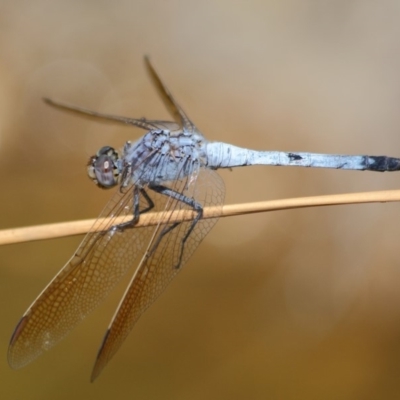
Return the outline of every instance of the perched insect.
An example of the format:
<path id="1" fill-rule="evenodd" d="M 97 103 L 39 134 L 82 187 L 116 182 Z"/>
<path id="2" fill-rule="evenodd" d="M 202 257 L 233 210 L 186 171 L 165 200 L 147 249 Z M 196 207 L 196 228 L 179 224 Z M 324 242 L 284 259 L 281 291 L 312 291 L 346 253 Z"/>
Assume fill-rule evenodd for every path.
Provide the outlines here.
<path id="1" fill-rule="evenodd" d="M 88 176 L 101 188 L 119 187 L 73 256 L 26 311 L 12 335 L 8 353 L 9 364 L 14 368 L 22 367 L 56 344 L 97 306 L 131 267 L 138 264 L 127 289 L 111 321 L 99 350 L 91 378 L 95 379 L 119 348 L 141 315 L 154 301 L 183 266 L 216 222 L 224 200 L 225 187 L 215 169 L 254 165 L 297 166 L 378 171 L 396 171 L 400 169 L 400 159 L 383 156 L 356 156 L 270 151 L 254 151 L 219 142 L 208 142 L 184 112 L 156 73 L 149 60 L 145 57 L 145 64 L 158 91 L 176 122 L 128 118 L 103 114 L 47 99 L 48 104 L 79 113 L 132 125 L 147 130 L 146 134 L 134 143 L 126 142 L 121 155 L 113 147 L 105 146 L 88 162 Z M 150 211 L 158 211 L 153 218 L 158 218 L 150 226 L 133 229 L 141 215 Z M 205 206 L 213 206 L 215 218 L 202 219 Z M 178 216 L 192 210 L 194 216 L 193 220 L 184 220 Z M 125 222 L 120 222 L 121 215 L 126 217 Z M 174 211 L 176 219 L 171 218 Z"/>

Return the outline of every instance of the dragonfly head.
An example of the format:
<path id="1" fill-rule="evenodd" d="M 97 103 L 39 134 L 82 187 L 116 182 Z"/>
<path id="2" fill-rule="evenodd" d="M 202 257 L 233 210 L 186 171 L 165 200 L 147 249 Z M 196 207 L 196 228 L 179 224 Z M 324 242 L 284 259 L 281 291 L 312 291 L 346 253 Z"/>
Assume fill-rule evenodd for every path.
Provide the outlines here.
<path id="1" fill-rule="evenodd" d="M 119 183 L 120 177 L 120 167 L 119 169 L 120 161 L 120 156 L 118 152 L 113 148 L 109 146 L 104 146 L 98 151 L 96 155 L 91 157 L 87 165 L 87 172 L 90 179 L 99 187 L 105 189 L 111 188 L 115 186 Z"/>

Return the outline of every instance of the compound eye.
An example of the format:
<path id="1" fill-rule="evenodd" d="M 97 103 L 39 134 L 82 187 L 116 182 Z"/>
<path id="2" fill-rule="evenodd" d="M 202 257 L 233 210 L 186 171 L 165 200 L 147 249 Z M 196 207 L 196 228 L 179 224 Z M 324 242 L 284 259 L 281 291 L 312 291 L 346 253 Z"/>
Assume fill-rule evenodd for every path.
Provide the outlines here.
<path id="1" fill-rule="evenodd" d="M 119 183 L 120 171 L 118 164 L 120 157 L 117 151 L 113 148 L 109 146 L 105 146 L 100 149 L 95 156 L 92 156 L 89 161 L 87 167 L 87 172 L 90 179 L 98 186 L 105 189 L 111 188 L 115 186 Z"/>

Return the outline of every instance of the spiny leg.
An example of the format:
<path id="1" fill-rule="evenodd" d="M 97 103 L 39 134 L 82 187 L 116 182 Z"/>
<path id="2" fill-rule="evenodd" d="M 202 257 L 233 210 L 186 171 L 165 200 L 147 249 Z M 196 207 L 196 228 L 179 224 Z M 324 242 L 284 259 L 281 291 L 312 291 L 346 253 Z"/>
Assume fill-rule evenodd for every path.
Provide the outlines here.
<path id="1" fill-rule="evenodd" d="M 190 226 L 182 240 L 180 250 L 179 259 L 177 264 L 175 268 L 179 268 L 182 260 L 185 243 L 196 225 L 203 215 L 203 209 L 200 203 L 196 202 L 195 200 L 162 185 L 154 185 L 150 184 L 148 187 L 158 193 L 179 201 L 187 205 L 197 212 L 196 216 L 193 220 Z M 157 248 L 164 236 L 181 224 L 181 222 L 175 222 L 170 226 L 163 228 L 163 229 L 148 254 L 150 256 Z"/>
<path id="2" fill-rule="evenodd" d="M 139 189 L 136 185 L 133 190 L 134 190 L 133 203 L 133 218 L 129 221 L 114 226 L 109 230 L 123 230 L 127 228 L 133 227 L 138 222 L 140 215 L 145 213 L 149 211 L 154 208 L 154 203 L 143 187 Z M 147 202 L 147 207 L 140 211 L 139 208 L 139 197 L 140 193 Z"/>
<path id="3" fill-rule="evenodd" d="M 111 227 L 104 231 L 98 232 L 92 243 L 90 245 L 84 255 L 80 255 L 80 263 L 84 261 L 86 257 L 92 250 L 99 240 L 109 233 L 117 231 L 123 231 L 128 228 L 135 226 L 139 219 L 140 215 L 149 211 L 154 207 L 154 203 L 147 193 L 143 188 L 139 189 L 136 185 L 133 189 L 134 193 L 133 200 L 133 218 L 129 221 L 111 226 Z M 140 192 L 148 204 L 146 208 L 141 211 L 139 209 L 139 194 Z"/>

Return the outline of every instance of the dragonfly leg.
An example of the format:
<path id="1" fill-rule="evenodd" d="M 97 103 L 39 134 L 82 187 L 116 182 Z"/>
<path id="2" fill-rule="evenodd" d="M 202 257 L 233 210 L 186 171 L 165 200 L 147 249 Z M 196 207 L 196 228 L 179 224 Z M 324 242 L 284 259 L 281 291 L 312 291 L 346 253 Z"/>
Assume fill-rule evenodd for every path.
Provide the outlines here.
<path id="1" fill-rule="evenodd" d="M 133 227 L 138 222 L 140 215 L 145 213 L 149 211 L 154 207 L 154 203 L 144 188 L 138 188 L 136 185 L 133 190 L 134 190 L 133 203 L 133 216 L 132 220 L 116 225 L 111 228 L 113 230 L 123 230 L 127 228 Z M 148 205 L 143 210 L 139 210 L 139 199 L 140 193 L 146 201 Z"/>
<path id="2" fill-rule="evenodd" d="M 191 223 L 191 224 L 184 236 L 181 243 L 179 258 L 178 262 L 175 268 L 180 268 L 181 263 L 185 244 L 188 238 L 198 222 L 201 218 L 203 214 L 203 207 L 197 201 L 171 189 L 161 185 L 149 185 L 149 188 L 154 191 L 163 195 L 170 197 L 183 203 L 187 205 L 197 212 L 196 216 Z M 164 236 L 181 224 L 181 222 L 176 222 L 169 226 L 164 227 L 153 246 L 149 253 L 150 256 L 158 246 Z"/>
<path id="3" fill-rule="evenodd" d="M 83 262 L 87 256 L 93 249 L 97 242 L 103 238 L 108 234 L 112 232 L 118 231 L 122 232 L 126 229 L 134 227 L 138 221 L 141 214 L 145 213 L 149 211 L 154 207 L 154 203 L 148 194 L 143 188 L 139 188 L 136 186 L 132 189 L 134 190 L 133 203 L 133 218 L 129 221 L 111 226 L 106 230 L 98 232 L 94 238 L 84 254 L 79 255 L 75 252 L 75 256 L 78 257 L 77 262 L 78 264 Z M 140 193 L 148 204 L 143 210 L 139 210 L 139 203 Z"/>
<path id="4" fill-rule="evenodd" d="M 142 189 L 141 187 L 140 192 L 141 194 L 148 204 L 148 205 L 146 208 L 139 212 L 139 214 L 143 214 L 149 211 L 154 208 L 154 203 L 148 194 L 143 187 Z"/>

